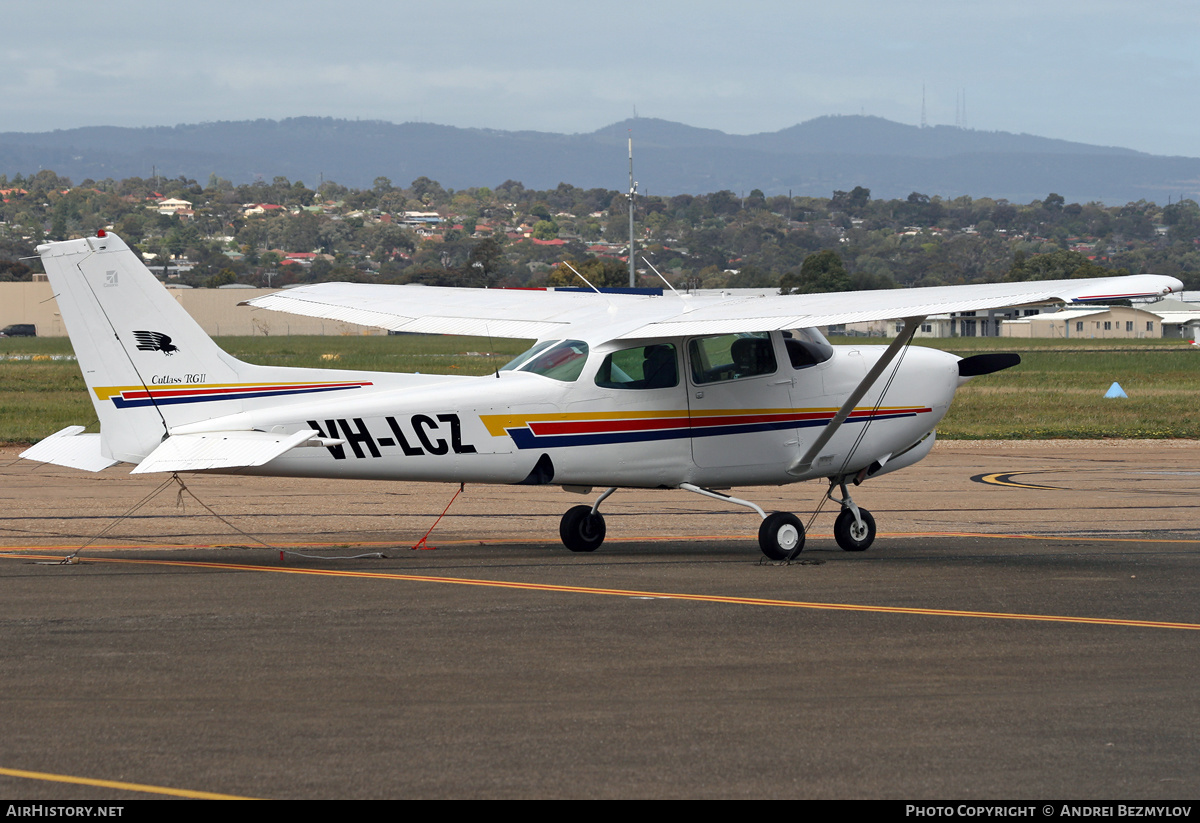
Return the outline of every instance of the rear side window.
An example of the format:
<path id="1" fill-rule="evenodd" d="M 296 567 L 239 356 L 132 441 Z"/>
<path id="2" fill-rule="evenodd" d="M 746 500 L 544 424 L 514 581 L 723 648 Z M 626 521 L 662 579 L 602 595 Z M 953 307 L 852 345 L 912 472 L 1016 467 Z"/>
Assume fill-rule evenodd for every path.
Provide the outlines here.
<path id="1" fill-rule="evenodd" d="M 672 344 L 660 343 L 626 349 L 608 354 L 598 369 L 595 381 L 597 386 L 605 388 L 632 389 L 645 389 L 668 388 L 677 386 L 679 382 L 676 350 Z"/>

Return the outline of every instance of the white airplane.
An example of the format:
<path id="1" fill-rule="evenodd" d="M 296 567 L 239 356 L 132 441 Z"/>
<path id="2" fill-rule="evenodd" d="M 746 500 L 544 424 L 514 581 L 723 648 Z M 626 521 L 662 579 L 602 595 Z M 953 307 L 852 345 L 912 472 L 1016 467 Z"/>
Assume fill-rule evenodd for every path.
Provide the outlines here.
<path id="1" fill-rule="evenodd" d="M 95 471 L 123 462 L 136 465 L 132 473 L 205 471 L 259 475 L 508 484 L 555 484 L 579 494 L 605 489 L 592 504 L 571 507 L 562 518 L 559 536 L 571 551 L 594 551 L 606 536 L 600 504 L 621 487 L 680 489 L 754 509 L 762 519 L 758 537 L 763 553 L 774 560 L 794 556 L 805 544 L 800 519 L 717 491 L 738 486 L 781 485 L 824 477 L 830 498 L 842 505 L 833 530 L 838 544 L 847 551 L 864 551 L 876 537 L 874 518 L 852 500 L 846 486 L 912 465 L 928 454 L 956 389 L 968 379 L 1016 364 L 1017 355 L 987 354 L 966 358 L 908 344 L 923 319 L 932 314 L 1064 302 L 1160 297 L 1183 289 L 1177 278 L 1151 275 L 1060 281 L 750 298 L 628 295 L 349 284 L 316 284 L 250 300 L 254 306 L 415 332 L 537 339 L 535 345 L 490 376 L 473 377 L 266 367 L 243 363 L 219 349 L 118 236 L 101 231 L 96 236 L 38 246 L 100 422 L 98 435 L 69 426 L 22 453 L 25 458 Z M 901 318 L 904 329 L 889 346 L 831 346 L 817 330 L 818 325 Z"/>

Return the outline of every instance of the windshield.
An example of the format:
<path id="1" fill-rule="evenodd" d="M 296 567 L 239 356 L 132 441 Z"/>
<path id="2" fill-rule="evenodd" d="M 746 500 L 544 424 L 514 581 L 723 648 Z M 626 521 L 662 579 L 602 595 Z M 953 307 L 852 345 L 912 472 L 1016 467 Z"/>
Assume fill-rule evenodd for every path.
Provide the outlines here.
<path id="1" fill-rule="evenodd" d="M 535 355 L 554 345 L 558 341 L 549 340 L 537 343 L 532 347 L 518 355 L 503 366 L 499 370 L 516 370 Z"/>
<path id="2" fill-rule="evenodd" d="M 504 366 L 502 370 L 515 370 L 537 374 L 565 382 L 572 382 L 578 378 L 586 362 L 588 351 L 586 342 L 575 340 L 543 341 Z"/>

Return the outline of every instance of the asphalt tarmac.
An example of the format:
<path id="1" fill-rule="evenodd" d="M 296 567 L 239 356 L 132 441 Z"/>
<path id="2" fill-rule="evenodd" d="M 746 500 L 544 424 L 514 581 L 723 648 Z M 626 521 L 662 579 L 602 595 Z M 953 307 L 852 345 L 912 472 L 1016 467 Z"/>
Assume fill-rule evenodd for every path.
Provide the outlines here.
<path id="1" fill-rule="evenodd" d="M 274 798 L 608 798 L 1185 799 L 1200 796 L 1200 449 L 1196 442 L 1009 443 L 940 443 L 923 463 L 856 488 L 855 499 L 875 514 L 880 536 L 867 553 L 842 553 L 830 537 L 835 506 L 821 510 L 797 564 L 764 563 L 756 546 L 757 516 L 746 510 L 679 491 L 619 492 L 604 503 L 609 539 L 595 554 L 570 554 L 557 541 L 558 518 L 569 506 L 591 501 L 558 488 L 468 486 L 426 541 L 431 550 L 411 550 L 458 491 L 452 486 L 187 476 L 133 509 L 167 479 L 112 469 L 97 475 L 15 461 L 16 450 L 0 451 L 0 796 L 71 801 L 214 795 Z M 809 482 L 784 488 L 737 489 L 737 495 L 808 519 L 824 488 Z M 57 563 L 90 541 L 75 565 Z"/>

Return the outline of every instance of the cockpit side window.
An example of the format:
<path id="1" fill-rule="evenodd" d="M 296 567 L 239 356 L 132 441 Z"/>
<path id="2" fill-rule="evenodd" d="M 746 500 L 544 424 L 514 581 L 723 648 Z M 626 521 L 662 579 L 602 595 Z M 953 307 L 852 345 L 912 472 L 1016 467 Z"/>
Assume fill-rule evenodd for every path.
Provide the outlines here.
<path id="1" fill-rule="evenodd" d="M 599 368 L 595 379 L 596 385 L 605 388 L 632 389 L 649 389 L 677 387 L 679 380 L 675 346 L 667 343 L 657 343 L 651 345 L 630 348 L 614 352 L 606 356 Z"/>
<path id="2" fill-rule="evenodd" d="M 756 333 L 740 333 L 689 340 L 689 357 L 693 382 L 700 384 L 772 374 L 778 368 L 769 332 Z"/>
<path id="3" fill-rule="evenodd" d="M 785 347 L 792 365 L 794 369 L 801 369 L 817 365 L 830 359 L 833 355 L 834 351 L 832 346 L 817 329 L 808 328 L 783 333 Z"/>

